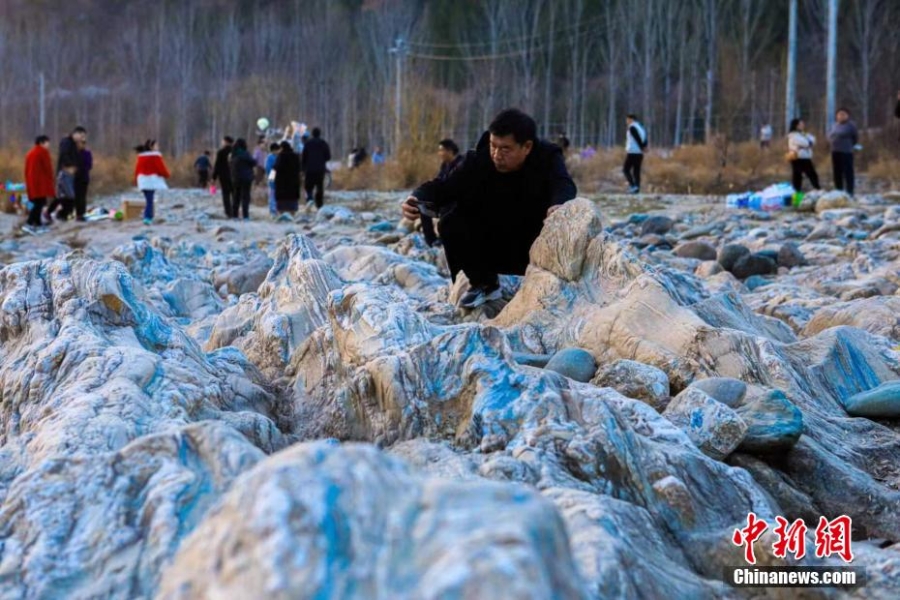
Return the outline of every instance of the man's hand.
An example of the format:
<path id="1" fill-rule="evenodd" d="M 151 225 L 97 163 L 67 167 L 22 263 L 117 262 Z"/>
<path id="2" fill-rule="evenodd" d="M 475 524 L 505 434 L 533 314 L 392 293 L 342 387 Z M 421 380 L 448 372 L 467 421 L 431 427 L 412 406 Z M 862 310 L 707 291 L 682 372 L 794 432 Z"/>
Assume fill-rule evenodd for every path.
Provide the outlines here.
<path id="1" fill-rule="evenodd" d="M 555 205 L 548 208 L 546 217 L 547 216 L 548 217 L 561 208 L 562 205 Z"/>
<path id="2" fill-rule="evenodd" d="M 401 210 L 404 217 L 410 220 L 417 220 L 420 216 L 420 212 L 418 206 L 418 199 L 413 196 L 409 196 L 401 205 Z"/>

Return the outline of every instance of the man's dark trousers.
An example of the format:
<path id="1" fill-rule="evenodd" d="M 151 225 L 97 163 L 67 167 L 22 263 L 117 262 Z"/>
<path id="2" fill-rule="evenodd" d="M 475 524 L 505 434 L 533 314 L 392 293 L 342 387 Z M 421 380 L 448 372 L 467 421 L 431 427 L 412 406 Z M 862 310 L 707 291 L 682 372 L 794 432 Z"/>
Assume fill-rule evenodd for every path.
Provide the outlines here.
<path id="1" fill-rule="evenodd" d="M 628 153 L 623 168 L 624 173 L 630 186 L 639 189 L 640 187 L 641 168 L 644 154 Z"/>
<path id="2" fill-rule="evenodd" d="M 307 197 L 307 200 L 312 199 L 314 193 L 315 205 L 319 208 L 323 207 L 324 191 L 324 172 L 306 172 L 304 178 L 304 185 Z"/>

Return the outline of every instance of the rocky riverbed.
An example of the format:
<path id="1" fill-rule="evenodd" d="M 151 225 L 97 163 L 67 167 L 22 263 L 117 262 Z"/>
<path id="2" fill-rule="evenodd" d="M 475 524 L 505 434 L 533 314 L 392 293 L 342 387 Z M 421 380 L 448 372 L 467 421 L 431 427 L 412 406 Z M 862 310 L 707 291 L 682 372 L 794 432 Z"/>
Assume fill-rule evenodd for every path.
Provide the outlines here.
<path id="1" fill-rule="evenodd" d="M 770 214 L 728 210 L 719 197 L 609 197 L 573 200 L 547 220 L 525 277 L 504 277 L 504 300 L 465 314 L 453 306 L 466 281 L 450 286 L 443 257 L 397 216 L 398 195 L 334 194 L 325 209 L 275 224 L 256 206 L 250 223 L 220 219 L 219 201 L 202 191 L 175 191 L 163 197 L 154 227 L 128 222 L 67 223 L 40 237 L 18 235 L 16 218 L 0 214 L 0 598 L 646 598 L 821 597 L 898 598 L 900 582 L 900 196 L 810 195 L 799 209 Z M 744 549 L 731 542 L 751 511 L 772 525 L 754 546 L 758 564 L 845 565 L 839 557 L 815 557 L 813 531 L 819 518 L 852 517 L 854 566 L 866 569 L 867 586 L 853 590 L 733 588 L 722 581 L 724 566 L 744 564 Z M 775 516 L 809 525 L 807 557 L 782 562 L 773 552 Z"/>

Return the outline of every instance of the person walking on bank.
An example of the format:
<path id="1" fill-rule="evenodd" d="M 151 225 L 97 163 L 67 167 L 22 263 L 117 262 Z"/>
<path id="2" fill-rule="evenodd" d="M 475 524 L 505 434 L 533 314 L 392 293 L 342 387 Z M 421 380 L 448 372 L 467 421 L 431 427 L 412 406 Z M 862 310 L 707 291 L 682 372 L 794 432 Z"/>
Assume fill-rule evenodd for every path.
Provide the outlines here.
<path id="1" fill-rule="evenodd" d="M 900 120 L 900 91 L 898 91 L 897 94 L 897 102 L 895 108 L 894 115 L 896 119 Z"/>
<path id="2" fill-rule="evenodd" d="M 330 148 L 326 141 L 321 138 L 321 128 L 315 127 L 312 131 L 312 138 L 304 146 L 301 158 L 301 166 L 305 179 L 304 185 L 308 204 L 314 200 L 315 206 L 320 209 L 323 205 L 324 191 L 324 180 L 327 169 L 327 164 L 331 159 Z"/>
<path id="3" fill-rule="evenodd" d="M 268 199 L 268 206 L 270 214 L 274 219 L 278 215 L 275 193 L 275 179 L 274 168 L 281 146 L 277 143 L 272 143 L 269 147 L 269 153 L 266 158 L 264 168 L 267 185 Z"/>
<path id="4" fill-rule="evenodd" d="M 35 144 L 26 155 L 24 171 L 27 193 L 31 206 L 26 223 L 21 230 L 33 235 L 43 232 L 41 217 L 47 199 L 55 197 L 55 189 L 53 165 L 49 150 L 50 140 L 46 135 L 40 135 L 35 140 Z"/>
<path id="5" fill-rule="evenodd" d="M 143 217 L 143 223 L 148 226 L 152 223 L 154 216 L 154 198 L 157 191 L 168 189 L 166 180 L 171 176 L 158 149 L 156 140 L 148 140 L 143 144 L 134 147 L 138 155 L 134 172 L 134 183 L 142 192 L 146 201 Z"/>
<path id="6" fill-rule="evenodd" d="M 87 132 L 84 127 L 78 126 L 73 130 L 71 134 L 60 141 L 56 173 L 62 170 L 64 164 L 75 164 L 77 168 L 75 178 L 75 204 L 76 220 L 85 222 L 86 206 L 86 200 L 89 177 L 85 172 L 81 150 L 85 143 Z"/>
<path id="7" fill-rule="evenodd" d="M 239 212 L 242 212 L 244 221 L 249 221 L 249 209 L 251 197 L 251 192 L 255 177 L 256 161 L 250 153 L 246 141 L 242 138 L 236 141 L 233 147 L 230 158 L 230 165 L 232 180 L 234 187 L 232 214 L 235 219 L 239 218 Z"/>
<path id="8" fill-rule="evenodd" d="M 454 282 L 459 272 L 465 272 L 471 288 L 460 300 L 460 307 L 473 308 L 500 298 L 499 274 L 524 274 L 528 265 L 531 246 L 540 233 L 545 219 L 567 201 L 575 197 L 577 190 L 566 168 L 561 149 L 557 145 L 538 139 L 536 124 L 530 116 L 516 109 L 507 109 L 498 114 L 478 143 L 475 150 L 468 153 L 460 166 L 445 179 L 435 179 L 418 187 L 401 207 L 404 217 L 414 221 L 424 212 L 431 216 L 441 215 L 440 232 L 447 260 Z"/>
<path id="9" fill-rule="evenodd" d="M 792 170 L 792 183 L 796 192 L 802 192 L 802 180 L 804 173 L 808 178 L 812 186 L 816 190 L 820 189 L 818 176 L 812 161 L 814 145 L 816 141 L 814 136 L 805 131 L 805 122 L 801 119 L 793 119 L 790 124 L 790 132 L 788 136 L 788 156 Z"/>
<path id="10" fill-rule="evenodd" d="M 221 190 L 225 214 L 227 219 L 236 218 L 237 215 L 233 213 L 232 195 L 233 191 L 233 185 L 229 161 L 232 148 L 234 141 L 232 137 L 228 136 L 224 136 L 222 140 L 222 144 L 220 148 L 217 152 L 213 170 L 213 183 L 217 182 Z"/>
<path id="11" fill-rule="evenodd" d="M 300 188 L 301 166 L 300 156 L 295 153 L 290 142 L 283 140 L 274 166 L 275 176 L 275 189 L 276 207 L 279 214 L 279 220 L 290 220 L 288 213 L 292 215 L 298 211 L 301 192 Z"/>
<path id="12" fill-rule="evenodd" d="M 207 188 L 209 182 L 210 172 L 212 168 L 212 163 L 210 157 L 210 150 L 205 150 L 196 160 L 194 164 L 194 168 L 197 174 L 199 187 L 203 189 Z"/>
<path id="13" fill-rule="evenodd" d="M 638 120 L 637 116 L 633 114 L 629 114 L 626 118 L 627 127 L 626 138 L 626 158 L 623 168 L 623 172 L 629 184 L 629 193 L 636 194 L 640 192 L 640 186 L 641 168 L 643 160 L 643 153 L 647 146 L 647 135 L 645 129 Z"/>
<path id="14" fill-rule="evenodd" d="M 836 189 L 846 191 L 850 196 L 854 196 L 854 151 L 859 139 L 857 127 L 850 119 L 850 112 L 845 108 L 841 108 L 835 113 L 836 120 L 829 133 L 829 138 L 831 145 L 834 181 Z"/>
<path id="15" fill-rule="evenodd" d="M 459 153 L 459 149 L 456 143 L 450 139 L 444 139 L 439 142 L 438 149 L 438 157 L 442 162 L 436 179 L 443 180 L 450 176 L 463 161 L 463 157 Z M 423 214 L 421 220 L 423 233 L 426 243 L 431 247 L 438 245 L 440 241 L 436 232 L 433 218 Z"/>

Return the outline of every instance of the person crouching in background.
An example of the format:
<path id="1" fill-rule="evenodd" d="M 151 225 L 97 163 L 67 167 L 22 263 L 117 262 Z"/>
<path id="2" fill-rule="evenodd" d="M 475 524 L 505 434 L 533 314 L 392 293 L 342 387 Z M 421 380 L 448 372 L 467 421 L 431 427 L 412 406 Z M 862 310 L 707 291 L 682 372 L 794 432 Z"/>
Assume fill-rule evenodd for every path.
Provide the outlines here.
<path id="1" fill-rule="evenodd" d="M 156 191 L 169 189 L 165 180 L 171 176 L 158 149 L 156 140 L 147 140 L 144 144 L 134 147 L 138 155 L 134 175 L 134 182 L 144 195 L 146 202 L 143 217 L 144 225 L 150 225 L 154 217 L 154 197 Z"/>

